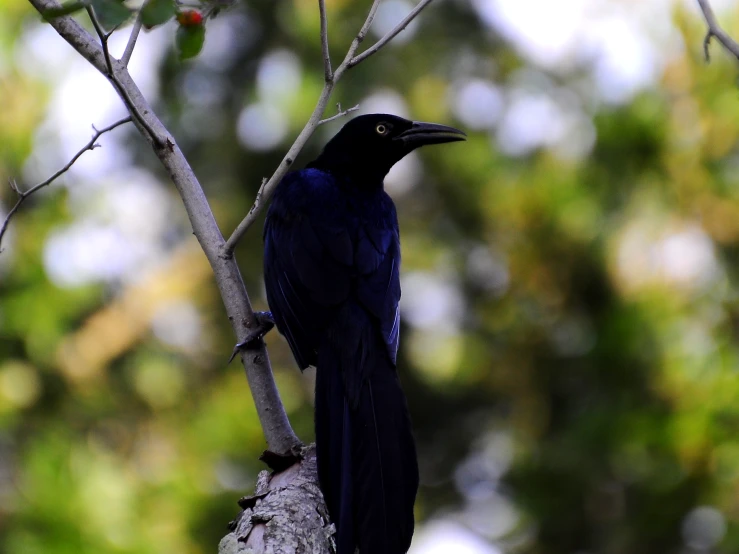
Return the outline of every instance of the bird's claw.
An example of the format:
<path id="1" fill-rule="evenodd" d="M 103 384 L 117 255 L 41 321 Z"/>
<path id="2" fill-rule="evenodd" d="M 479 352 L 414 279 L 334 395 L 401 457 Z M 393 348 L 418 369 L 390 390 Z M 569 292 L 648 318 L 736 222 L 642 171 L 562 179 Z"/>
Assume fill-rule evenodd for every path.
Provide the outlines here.
<path id="1" fill-rule="evenodd" d="M 228 364 L 230 364 L 239 351 L 254 344 L 255 342 L 260 340 L 275 326 L 275 322 L 271 312 L 267 311 L 262 312 L 254 312 L 254 315 L 257 322 L 257 327 L 252 330 L 242 342 L 236 344 L 228 361 Z"/>

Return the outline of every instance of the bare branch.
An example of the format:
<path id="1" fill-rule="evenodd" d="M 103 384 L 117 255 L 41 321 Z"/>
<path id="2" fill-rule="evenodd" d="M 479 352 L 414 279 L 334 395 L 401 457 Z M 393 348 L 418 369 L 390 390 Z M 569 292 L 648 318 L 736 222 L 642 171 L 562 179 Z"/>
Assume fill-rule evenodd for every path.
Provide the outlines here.
<path id="1" fill-rule="evenodd" d="M 227 259 L 222 256 L 225 241 L 216 223 L 202 188 L 189 164 L 171 135 L 153 111 L 122 63 L 108 57 L 115 72 L 115 80 L 111 79 L 134 118 L 134 124 L 147 139 L 154 141 L 154 152 L 173 181 L 182 199 L 194 232 L 213 270 L 216 283 L 238 342 L 242 342 L 250 335 L 250 329 L 258 325 L 236 261 L 231 257 Z M 259 418 L 269 450 L 279 454 L 293 452 L 300 443 L 289 423 L 275 383 L 266 349 L 262 340 L 241 350 L 241 357 Z M 103 74 L 109 76 L 104 50 L 90 34 L 71 17 L 61 16 L 53 19 L 50 23 L 60 36 Z M 61 7 L 56 0 L 28 0 L 41 13 Z M 157 147 L 156 136 L 167 137 L 164 148 Z"/>
<path id="2" fill-rule="evenodd" d="M 379 0 L 374 0 L 367 17 L 355 40 L 349 50 L 351 53 L 352 57 L 358 46 L 365 38 L 373 22 L 380 3 Z M 356 46 L 354 46 L 354 42 L 356 42 Z"/>
<path id="3" fill-rule="evenodd" d="M 142 116 L 127 91 L 118 78 L 108 46 L 108 39 L 111 34 L 105 34 L 99 22 L 92 6 L 87 6 L 86 10 L 100 40 L 101 46 L 107 69 L 107 76 L 114 86 L 126 105 L 129 111 L 139 124 L 144 127 L 149 134 L 153 142 L 159 147 L 163 147 L 166 141 L 158 135 Z"/>
<path id="4" fill-rule="evenodd" d="M 15 214 L 26 199 L 41 189 L 49 185 L 59 177 L 70 169 L 74 164 L 86 151 L 90 151 L 101 145 L 95 143 L 99 137 L 108 132 L 124 124 L 132 121 L 132 117 L 127 117 L 116 122 L 109 126 L 99 130 L 92 126 L 95 132 L 89 142 L 84 146 L 72 157 L 68 163 L 46 180 L 32 187 L 25 192 L 21 191 L 16 182 L 11 179 L 9 183 L 12 190 L 18 194 L 18 199 L 16 203 L 7 215 L 0 229 L 0 244 L 9 224 L 11 218 Z"/>
<path id="5" fill-rule="evenodd" d="M 408 24 L 433 0 L 422 0 L 408 15 L 381 39 L 371 47 L 365 51 L 350 60 L 349 67 L 353 67 L 372 55 L 382 48 L 398 34 L 408 26 Z"/>
<path id="6" fill-rule="evenodd" d="M 708 26 L 708 30 L 704 42 L 704 53 L 707 61 L 710 61 L 709 45 L 712 37 L 716 37 L 726 50 L 728 50 L 739 61 L 739 44 L 728 35 L 718 24 L 714 13 L 710 5 L 707 0 L 698 0 L 698 3 L 703 13 L 706 22 Z"/>
<path id="7" fill-rule="evenodd" d="M 105 61 L 108 72 L 108 77 L 112 78 L 114 76 L 114 72 L 108 47 L 107 46 L 107 37 L 100 23 L 96 16 L 94 9 L 91 5 L 86 5 L 86 10 L 96 32 L 101 42 Z"/>
<path id="8" fill-rule="evenodd" d="M 352 112 L 356 111 L 360 108 L 358 104 L 352 107 L 342 111 L 341 104 L 337 102 L 337 114 L 333 116 L 320 120 L 318 123 L 319 126 L 330 122 L 345 116 Z"/>
<path id="9" fill-rule="evenodd" d="M 333 72 L 330 57 L 328 38 L 327 19 L 325 0 L 319 0 L 320 26 L 320 31 L 322 50 L 324 65 L 324 77 L 326 82 L 331 81 L 333 77 Z"/>
<path id="10" fill-rule="evenodd" d="M 334 75 L 334 82 L 336 82 L 343 74 L 345 70 L 349 68 L 349 63 L 354 56 L 361 42 L 363 42 L 374 20 L 379 4 L 379 0 L 374 0 L 367 17 L 359 32 L 351 44 L 344 59 Z"/>
<path id="11" fill-rule="evenodd" d="M 260 189 L 254 203 L 246 216 L 240 223 L 229 239 L 226 241 L 222 255 L 226 258 L 230 257 L 237 243 L 258 217 L 264 205 L 271 197 L 277 185 L 294 161 L 296 157 L 315 130 L 327 105 L 335 82 L 335 77 L 334 80 L 326 82 L 315 108 L 308 121 L 280 163 L 276 171 Z"/>
<path id="12" fill-rule="evenodd" d="M 422 0 L 411 13 L 384 37 L 368 50 L 355 57 L 359 44 L 364 40 L 375 17 L 379 4 L 379 0 L 374 0 L 362 27 L 350 46 L 344 59 L 335 71 L 331 79 L 327 79 L 314 111 L 303 129 L 279 165 L 276 171 L 260 189 L 257 198 L 246 216 L 226 242 L 223 254 L 226 258 L 232 255 L 235 246 L 258 217 L 264 205 L 271 197 L 276 187 L 316 128 L 322 123 L 321 116 L 325 110 L 334 87 L 346 70 L 357 65 L 362 61 L 376 52 L 407 26 L 432 0 Z M 323 43 L 324 38 L 323 13 L 321 38 Z M 323 6 L 323 0 L 319 0 L 319 7 Z M 324 62 L 328 59 L 324 53 Z"/>
<path id="13" fill-rule="evenodd" d="M 120 60 L 124 66 L 128 66 L 134 49 L 136 45 L 137 39 L 142 27 L 141 11 L 140 10 L 134 22 L 133 27 L 126 46 Z"/>

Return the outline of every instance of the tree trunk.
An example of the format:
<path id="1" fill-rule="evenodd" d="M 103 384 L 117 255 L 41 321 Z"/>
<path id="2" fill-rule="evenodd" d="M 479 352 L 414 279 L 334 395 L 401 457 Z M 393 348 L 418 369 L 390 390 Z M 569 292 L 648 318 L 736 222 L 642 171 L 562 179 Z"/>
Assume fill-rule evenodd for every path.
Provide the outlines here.
<path id="1" fill-rule="evenodd" d="M 219 554 L 332 554 L 335 550 L 333 538 L 334 525 L 330 523 L 327 509 L 318 484 L 315 445 L 311 444 L 301 450 L 301 459 L 281 471 L 270 472 L 266 470 L 259 473 L 254 496 L 242 498 L 238 504 L 244 509 L 229 527 L 233 530 L 222 539 L 219 545 Z"/>

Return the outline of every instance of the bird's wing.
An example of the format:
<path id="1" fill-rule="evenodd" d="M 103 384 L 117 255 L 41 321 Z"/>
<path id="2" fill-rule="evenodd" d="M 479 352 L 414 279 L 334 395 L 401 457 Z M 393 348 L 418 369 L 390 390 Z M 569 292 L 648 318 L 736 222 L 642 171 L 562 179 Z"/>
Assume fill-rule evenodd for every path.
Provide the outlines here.
<path id="1" fill-rule="evenodd" d="M 280 330 L 287 339 L 301 368 L 316 363 L 315 353 L 320 339 L 318 334 L 330 321 L 336 307 L 351 296 L 376 319 L 390 358 L 394 365 L 398 346 L 400 283 L 399 277 L 400 251 L 397 217 L 390 198 L 383 195 L 376 207 L 376 217 L 361 221 L 353 215 L 335 186 L 328 181 L 329 177 L 313 169 L 288 175 L 278 190 L 265 223 L 265 282 L 269 304 Z"/>
<path id="2" fill-rule="evenodd" d="M 365 224 L 359 230 L 355 253 L 355 265 L 358 273 L 357 292 L 360 303 L 374 316 L 379 320 L 381 332 L 391 360 L 395 365 L 399 339 L 399 303 L 401 292 L 399 275 L 400 261 L 400 246 L 397 219 L 393 208 L 388 213 L 383 226 Z"/>
<path id="3" fill-rule="evenodd" d="M 348 298 L 351 291 L 351 266 L 353 259 L 353 245 L 348 229 L 316 216 L 321 207 L 321 202 L 307 205 L 292 201 L 288 207 L 283 199 L 276 196 L 265 223 L 265 285 L 269 304 L 279 329 L 287 339 L 301 369 L 315 364 L 320 330 L 325 327 L 335 307 Z M 307 182 L 298 184 L 306 187 L 311 185 Z"/>

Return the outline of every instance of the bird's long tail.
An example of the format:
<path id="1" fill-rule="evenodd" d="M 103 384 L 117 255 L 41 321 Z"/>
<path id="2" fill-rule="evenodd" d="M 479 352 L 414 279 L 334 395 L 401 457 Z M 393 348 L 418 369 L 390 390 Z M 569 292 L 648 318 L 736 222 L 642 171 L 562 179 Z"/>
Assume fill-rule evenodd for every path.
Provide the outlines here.
<path id="1" fill-rule="evenodd" d="M 413 507 L 418 486 L 418 471 L 415 447 L 407 405 L 396 371 L 376 324 L 362 308 L 356 305 L 348 305 L 343 308 L 320 348 L 317 367 L 315 420 L 319 479 L 332 519 L 337 529 L 337 554 L 354 554 L 357 545 L 361 554 L 404 554 L 409 548 L 414 528 Z"/>

